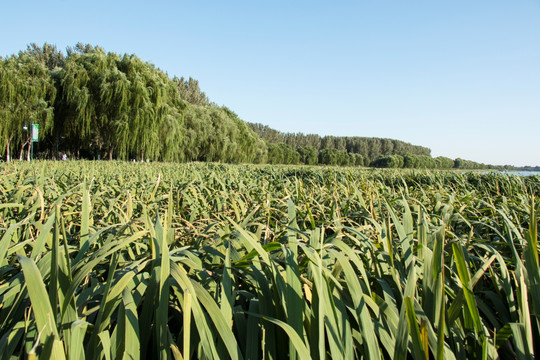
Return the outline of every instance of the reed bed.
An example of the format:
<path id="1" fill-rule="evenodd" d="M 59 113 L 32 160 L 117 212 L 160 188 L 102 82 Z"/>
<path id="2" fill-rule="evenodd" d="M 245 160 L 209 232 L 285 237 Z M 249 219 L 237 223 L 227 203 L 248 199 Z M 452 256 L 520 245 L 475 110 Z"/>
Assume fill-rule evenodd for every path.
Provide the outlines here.
<path id="1" fill-rule="evenodd" d="M 540 351 L 540 277 L 537 234 L 540 187 L 540 178 L 472 173 L 207 164 L 160 164 L 109 162 L 14 162 L 0 166 L 0 359 L 108 359 L 430 359 L 533 359 Z"/>

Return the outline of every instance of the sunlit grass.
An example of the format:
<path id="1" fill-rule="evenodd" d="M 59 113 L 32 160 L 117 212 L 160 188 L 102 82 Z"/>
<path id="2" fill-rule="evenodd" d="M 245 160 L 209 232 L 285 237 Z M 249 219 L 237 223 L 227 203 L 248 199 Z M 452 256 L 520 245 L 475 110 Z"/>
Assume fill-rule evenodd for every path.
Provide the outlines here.
<path id="1" fill-rule="evenodd" d="M 87 162 L 16 162 L 0 166 L 0 359 L 14 359 L 37 355 L 41 358 L 106 359 L 124 358 L 268 358 L 391 358 L 533 358 L 540 343 L 540 278 L 537 235 L 540 178 L 471 173 L 345 169 L 314 167 L 278 167 L 247 165 Z"/>

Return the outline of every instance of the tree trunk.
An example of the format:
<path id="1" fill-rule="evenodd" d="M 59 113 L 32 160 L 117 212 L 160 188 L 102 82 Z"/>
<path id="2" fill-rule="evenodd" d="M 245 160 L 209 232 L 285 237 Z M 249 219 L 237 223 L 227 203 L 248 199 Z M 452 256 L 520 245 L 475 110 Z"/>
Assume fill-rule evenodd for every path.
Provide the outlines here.
<path id="1" fill-rule="evenodd" d="M 144 162 L 144 153 L 142 149 L 140 155 L 141 153 L 141 160 L 139 161 Z"/>
<path id="2" fill-rule="evenodd" d="M 20 150 L 19 159 L 21 162 L 23 159 L 24 153 L 24 149 L 26 145 L 26 141 L 25 143 L 23 143 Z"/>
<path id="3" fill-rule="evenodd" d="M 57 132 L 55 140 L 56 149 L 56 152 L 54 153 L 53 160 L 57 160 L 55 159 L 60 158 L 59 151 L 59 136 Z"/>
<path id="4" fill-rule="evenodd" d="M 6 158 L 6 162 L 10 162 L 11 161 L 10 152 L 10 145 L 11 139 L 12 137 L 10 136 L 7 141 Z"/>
<path id="5" fill-rule="evenodd" d="M 24 144 L 23 142 L 20 149 L 19 160 L 21 161 L 23 160 L 24 154 L 24 150 L 27 144 L 30 144 L 31 138 L 29 137 L 25 140 Z M 29 154 L 30 150 L 28 150 L 28 156 L 29 158 Z"/>
<path id="6" fill-rule="evenodd" d="M 31 159 L 31 150 L 32 142 L 31 140 L 28 144 L 27 155 L 27 161 L 30 161 Z"/>
<path id="7" fill-rule="evenodd" d="M 113 153 L 114 147 L 110 147 L 109 150 L 109 154 L 108 152 L 109 158 L 110 161 L 113 160 Z"/>

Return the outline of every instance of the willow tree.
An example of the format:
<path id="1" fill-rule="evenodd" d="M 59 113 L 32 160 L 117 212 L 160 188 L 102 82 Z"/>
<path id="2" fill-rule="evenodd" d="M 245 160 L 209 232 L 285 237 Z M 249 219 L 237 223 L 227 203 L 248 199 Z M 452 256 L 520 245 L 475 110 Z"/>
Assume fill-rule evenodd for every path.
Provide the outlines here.
<path id="1" fill-rule="evenodd" d="M 157 109 L 158 120 L 158 127 L 160 151 L 161 158 L 165 160 L 179 160 L 183 151 L 182 146 L 182 140 L 185 136 L 184 113 L 187 106 L 182 100 L 179 95 L 175 84 L 164 74 L 160 71 L 159 75 L 165 81 L 165 86 L 163 95 L 165 100 Z"/>
<path id="2" fill-rule="evenodd" d="M 191 77 L 187 80 L 183 77 L 179 78 L 175 76 L 172 80 L 176 86 L 181 98 L 193 105 L 208 106 L 212 104 L 204 92 L 202 92 L 199 86 L 199 82 Z"/>
<path id="3" fill-rule="evenodd" d="M 129 83 L 129 91 L 126 100 L 128 120 L 126 127 L 122 129 L 122 136 L 121 143 L 122 153 L 140 153 L 141 162 L 144 158 L 144 153 L 150 154 L 155 151 L 155 146 L 157 134 L 152 122 L 155 115 L 155 109 L 151 100 L 152 94 L 156 89 L 148 85 L 148 79 L 152 77 L 149 73 L 149 66 L 133 55 L 124 55 L 118 65 L 119 68 L 124 74 Z"/>
<path id="4" fill-rule="evenodd" d="M 127 78 L 126 74 L 119 70 L 117 65 L 120 60 L 119 56 L 113 53 L 108 53 L 103 60 L 105 61 L 105 68 L 99 76 L 94 80 L 97 84 L 98 94 L 100 100 L 97 115 L 97 134 L 107 152 L 109 159 L 112 159 L 114 150 L 120 158 L 125 159 L 129 156 L 130 144 L 129 134 L 130 130 L 129 104 L 131 92 L 131 83 Z"/>
<path id="5" fill-rule="evenodd" d="M 63 53 L 57 49 L 56 45 L 45 43 L 41 46 L 40 46 L 35 43 L 32 43 L 27 46 L 25 53 L 35 58 L 39 61 L 43 63 L 49 70 L 53 70 L 57 68 L 62 68 L 65 63 L 65 57 Z"/>
<path id="6" fill-rule="evenodd" d="M 235 140 L 237 129 L 234 123 L 223 110 L 212 106 L 209 110 L 210 119 L 213 129 L 212 136 L 208 139 L 206 149 L 204 149 L 206 155 L 204 160 L 208 161 L 231 162 L 237 162 L 238 144 Z"/>
<path id="7" fill-rule="evenodd" d="M 66 117 L 64 121 L 64 131 L 68 137 L 79 140 L 78 150 L 82 147 L 104 151 L 111 160 L 117 148 L 125 149 L 125 134 L 128 127 L 129 82 L 124 74 L 116 68 L 120 58 L 114 53 L 105 54 L 103 49 L 95 47 L 85 53 L 73 52 L 68 56 L 61 78 L 63 103 L 66 108 Z"/>
<path id="8" fill-rule="evenodd" d="M 222 107 L 221 109 L 234 126 L 234 130 L 230 135 L 231 141 L 236 145 L 235 147 L 236 153 L 233 154 L 233 159 L 229 160 L 229 162 L 249 162 L 247 163 L 260 162 L 266 155 L 266 147 L 264 141 L 260 140 L 256 134 L 251 130 L 247 123 L 243 121 L 232 111 L 226 107 Z"/>
<path id="9" fill-rule="evenodd" d="M 66 114 L 63 122 L 63 132 L 66 137 L 78 140 L 79 146 L 89 146 L 92 142 L 96 142 L 94 134 L 94 124 L 96 120 L 98 112 L 99 97 L 96 98 L 97 88 L 94 84 L 93 74 L 100 70 L 105 71 L 104 62 L 99 60 L 105 55 L 101 53 L 93 54 L 82 54 L 74 52 L 69 54 L 64 67 L 60 75 L 60 82 L 62 91 L 62 95 L 63 112 Z M 97 71 L 92 71 L 91 67 L 98 67 Z"/>
<path id="10" fill-rule="evenodd" d="M 6 153 L 6 161 L 10 161 L 10 148 L 13 138 L 15 135 L 12 125 L 14 125 L 12 118 L 11 107 L 15 100 L 16 71 L 12 61 L 8 60 L 9 59 L 4 60 L 0 58 L 0 150 Z"/>
<path id="11" fill-rule="evenodd" d="M 183 125 L 183 114 L 180 107 L 170 106 L 164 111 L 162 120 L 160 123 L 159 133 L 160 145 L 160 159 L 167 161 L 180 161 L 184 159 L 184 151 L 182 145 L 182 140 L 185 136 L 185 129 Z"/>
<path id="12" fill-rule="evenodd" d="M 31 124 L 39 124 L 41 136 L 48 133 L 53 129 L 53 103 L 56 95 L 56 91 L 46 66 L 35 58 L 22 52 L 17 56 L 13 56 L 1 61 L 0 78 L 0 144 L 2 151 L 5 151 L 7 162 L 11 159 L 12 148 L 18 145 L 20 149 L 19 157 L 22 161 L 24 149 L 27 145 L 28 153 L 27 158 L 30 159 L 31 133 Z"/>
<path id="13" fill-rule="evenodd" d="M 233 163 L 246 162 L 265 162 L 267 157 L 267 149 L 265 143 L 249 127 L 246 123 L 239 119 L 237 115 L 225 107 L 219 107 L 215 105 L 203 106 L 188 104 L 184 113 L 186 133 L 184 137 L 183 147 L 184 159 L 190 161 L 209 161 Z"/>
<path id="14" fill-rule="evenodd" d="M 210 119 L 207 108 L 200 106 L 192 105 L 188 105 L 184 113 L 184 117 L 185 135 L 182 142 L 182 147 L 183 151 L 182 160 L 187 161 L 205 161 L 210 147 L 210 141 L 215 136 L 214 131 L 214 127 Z"/>
<path id="15" fill-rule="evenodd" d="M 129 96 L 127 100 L 128 118 L 128 125 L 122 141 L 125 141 L 126 150 L 144 160 L 145 157 L 155 159 L 165 156 L 169 159 L 179 158 L 179 145 L 183 137 L 182 124 L 182 111 L 185 105 L 180 98 L 176 85 L 168 76 L 152 65 L 143 61 L 134 55 L 124 55 L 118 65 L 119 70 L 123 72 L 129 82 Z"/>
<path id="16" fill-rule="evenodd" d="M 179 95 L 175 84 L 161 71 L 151 67 L 148 73 L 147 84 L 147 88 L 151 90 L 150 93 L 151 113 L 152 117 L 145 124 L 143 129 L 139 123 L 139 129 L 138 144 L 141 156 L 145 153 L 152 158 L 157 158 L 165 153 L 165 143 L 170 156 L 174 152 L 178 155 L 184 134 L 182 114 L 185 106 Z M 147 138 L 148 130 L 153 137 Z M 171 145 L 176 143 L 176 149 Z"/>

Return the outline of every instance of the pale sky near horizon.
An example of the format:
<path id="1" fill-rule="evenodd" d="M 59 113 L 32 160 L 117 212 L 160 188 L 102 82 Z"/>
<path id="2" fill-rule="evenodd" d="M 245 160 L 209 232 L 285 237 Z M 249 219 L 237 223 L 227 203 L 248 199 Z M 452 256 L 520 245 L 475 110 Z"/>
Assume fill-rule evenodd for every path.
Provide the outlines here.
<path id="1" fill-rule="evenodd" d="M 261 123 L 281 131 L 311 133 L 323 135 L 380 137 L 397 139 L 431 148 L 433 156 L 457 157 L 490 164 L 540 165 L 540 0 L 509 0 L 321 1 L 161 1 L 31 1 L 19 0 L 0 3 L 0 56 L 4 57 L 25 49 L 31 42 L 55 44 L 62 50 L 79 42 L 102 46 L 106 51 L 135 54 L 173 76 L 194 77 L 213 103 L 227 106 L 246 121 Z"/>

